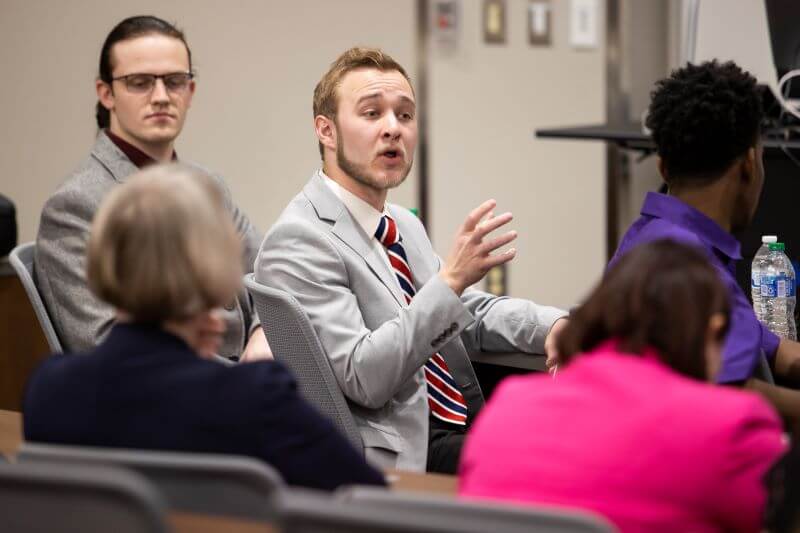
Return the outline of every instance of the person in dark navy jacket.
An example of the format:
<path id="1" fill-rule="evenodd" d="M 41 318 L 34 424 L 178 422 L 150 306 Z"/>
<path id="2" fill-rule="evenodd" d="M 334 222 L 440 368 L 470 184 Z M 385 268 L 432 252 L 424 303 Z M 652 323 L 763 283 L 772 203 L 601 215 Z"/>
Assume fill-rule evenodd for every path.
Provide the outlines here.
<path id="1" fill-rule="evenodd" d="M 174 165 L 151 167 L 114 191 L 104 201 L 94 221 L 87 254 L 87 272 L 91 291 L 117 309 L 117 322 L 101 345 L 81 356 L 55 355 L 44 362 L 29 380 L 24 403 L 24 432 L 26 440 L 62 444 L 248 455 L 262 459 L 278 470 L 289 484 L 330 490 L 345 484 L 384 484 L 383 474 L 372 468 L 333 426 L 299 396 L 294 379 L 279 362 L 263 361 L 227 366 L 213 360 L 226 326 L 216 310 L 233 301 L 240 285 L 242 269 L 235 230 L 213 180 L 195 169 Z"/>

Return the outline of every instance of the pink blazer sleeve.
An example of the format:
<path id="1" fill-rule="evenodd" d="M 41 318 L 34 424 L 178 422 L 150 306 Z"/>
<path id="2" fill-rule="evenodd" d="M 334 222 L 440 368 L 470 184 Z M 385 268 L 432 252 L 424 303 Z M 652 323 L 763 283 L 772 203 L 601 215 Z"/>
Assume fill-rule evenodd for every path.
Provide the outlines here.
<path id="1" fill-rule="evenodd" d="M 782 425 L 777 415 L 759 398 L 754 397 L 737 404 L 733 422 L 721 438 L 718 449 L 709 451 L 719 462 L 719 473 L 714 481 L 718 489 L 710 495 L 716 520 L 726 531 L 760 531 L 767 497 L 765 475 L 787 449 L 782 433 Z M 708 442 L 707 446 L 714 446 L 714 442 Z"/>

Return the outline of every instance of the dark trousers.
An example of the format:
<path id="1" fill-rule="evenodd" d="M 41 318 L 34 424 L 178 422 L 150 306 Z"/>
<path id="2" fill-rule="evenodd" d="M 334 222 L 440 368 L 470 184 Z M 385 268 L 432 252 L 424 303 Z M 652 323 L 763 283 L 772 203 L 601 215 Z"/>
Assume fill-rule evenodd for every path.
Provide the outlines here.
<path id="1" fill-rule="evenodd" d="M 466 433 L 466 427 L 458 426 L 441 421 L 430 415 L 429 420 L 429 439 L 426 471 L 447 474 L 456 474 L 459 462 L 460 456 Z"/>

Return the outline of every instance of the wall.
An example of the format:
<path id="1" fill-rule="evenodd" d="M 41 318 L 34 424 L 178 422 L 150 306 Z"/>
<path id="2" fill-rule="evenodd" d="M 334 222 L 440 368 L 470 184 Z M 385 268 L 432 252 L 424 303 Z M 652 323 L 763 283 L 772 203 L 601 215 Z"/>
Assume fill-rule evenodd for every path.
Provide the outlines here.
<path id="1" fill-rule="evenodd" d="M 761 82 L 769 84 L 776 88 L 776 76 L 769 38 L 765 4 L 764 0 L 738 0 L 734 3 L 727 0 L 702 0 L 700 4 L 698 15 L 697 36 L 695 60 L 700 61 L 716 58 L 723 60 L 734 60 L 741 66 L 755 75 Z"/>
<path id="2" fill-rule="evenodd" d="M 135 5 L 92 0 L 1 0 L 0 5 L 0 64 L 5 72 L 0 97 L 4 126 L 0 131 L 0 191 L 17 202 L 21 242 L 35 238 L 40 207 L 61 180 L 87 155 L 94 136 L 94 82 L 101 43 L 110 28 L 125 16 L 152 12 L 186 29 L 198 73 L 198 88 L 186 127 L 176 146 L 181 158 L 196 161 L 225 175 L 236 199 L 260 229 L 266 229 L 319 164 L 311 117 L 311 98 L 314 85 L 336 54 L 355 43 L 382 46 L 415 74 L 415 3 L 411 0 L 294 0 L 290 1 L 234 0 L 223 4 L 209 0 L 142 0 Z M 568 307 L 578 300 L 596 279 L 604 266 L 604 151 L 601 143 L 541 140 L 532 137 L 539 127 L 598 123 L 604 121 L 604 3 L 600 1 L 599 46 L 593 50 L 574 50 L 567 43 L 567 0 L 553 0 L 554 39 L 551 48 L 531 48 L 526 42 L 525 0 L 510 0 L 507 45 L 484 45 L 480 31 L 480 0 L 463 0 L 460 45 L 448 54 L 434 46 L 430 55 L 431 236 L 438 250 L 445 255 L 455 229 L 471 208 L 490 196 L 515 214 L 519 253 L 510 270 L 511 294 Z M 408 207 L 417 204 L 416 173 L 391 198 Z"/>
<path id="3" fill-rule="evenodd" d="M 604 2 L 599 2 L 599 47 L 592 50 L 575 50 L 568 45 L 568 1 L 553 0 L 553 39 L 550 47 L 532 47 L 527 43 L 526 0 L 509 0 L 508 5 L 508 32 L 506 45 L 484 45 L 481 30 L 481 1 L 462 1 L 462 31 L 457 48 L 433 47 L 430 60 L 430 122 L 432 238 L 439 252 L 445 254 L 458 226 L 472 208 L 490 197 L 498 200 L 498 212 L 513 211 L 515 218 L 513 226 L 521 233 L 515 245 L 520 252 L 508 268 L 510 294 L 562 306 L 574 305 L 594 283 L 605 265 L 605 161 L 603 143 L 537 139 L 532 135 L 536 128 L 602 123 L 605 119 Z"/>
<path id="4" fill-rule="evenodd" d="M 650 104 L 650 95 L 656 81 L 665 77 L 669 70 L 668 66 L 670 45 L 670 10 L 675 8 L 666 0 L 644 2 L 633 0 L 621 2 L 621 47 L 622 51 L 621 84 L 627 105 L 628 120 L 640 124 Z M 643 159 L 638 151 L 627 154 L 627 179 L 621 180 L 618 219 L 618 235 L 622 236 L 633 221 L 639 217 L 643 200 L 648 192 L 657 190 L 663 182 L 657 168 L 657 158 L 652 154 Z"/>
<path id="5" fill-rule="evenodd" d="M 338 53 L 355 44 L 381 45 L 412 72 L 416 69 L 414 50 L 414 3 L 389 0 L 285 1 L 235 0 L 223 3 L 209 0 L 142 0 L 136 4 L 89 0 L 1 0 L 0 5 L 0 61 L 4 74 L 0 89 L 0 106 L 4 124 L 0 131 L 0 191 L 17 203 L 21 243 L 35 237 L 40 207 L 57 185 L 89 152 L 94 136 L 94 85 L 100 48 L 108 31 L 125 16 L 150 13 L 178 23 L 187 33 L 198 73 L 197 92 L 183 133 L 176 144 L 180 158 L 196 161 L 225 175 L 238 203 L 262 231 L 268 228 L 292 196 L 300 189 L 320 163 L 311 112 L 313 87 Z M 416 178 L 413 174 L 394 197 L 411 206 L 416 200 Z"/>

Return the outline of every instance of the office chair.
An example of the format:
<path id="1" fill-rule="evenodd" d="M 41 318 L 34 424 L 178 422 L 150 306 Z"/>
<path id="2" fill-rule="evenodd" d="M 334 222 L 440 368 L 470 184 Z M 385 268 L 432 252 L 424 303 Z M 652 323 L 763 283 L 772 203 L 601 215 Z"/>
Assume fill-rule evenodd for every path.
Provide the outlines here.
<path id="1" fill-rule="evenodd" d="M 444 533 L 457 531 L 452 529 L 442 529 L 431 523 L 424 517 L 397 510 L 355 504 L 335 499 L 328 495 L 323 495 L 308 491 L 293 491 L 284 495 L 280 504 L 277 524 L 281 533 Z M 462 530 L 466 533 L 471 533 L 476 530 Z"/>
<path id="2" fill-rule="evenodd" d="M 387 511 L 422 518 L 438 531 L 449 532 L 463 532 L 502 531 L 506 533 L 520 533 L 534 531 L 538 533 L 610 533 L 615 529 L 602 518 L 587 512 L 560 508 L 513 505 L 504 503 L 469 500 L 463 500 L 441 495 L 412 492 L 400 492 L 370 487 L 354 486 L 341 489 L 336 492 L 337 499 L 380 514 Z"/>
<path id="3" fill-rule="evenodd" d="M 22 463 L 67 463 L 77 465 L 112 465 L 134 470 L 155 485 L 165 497 L 170 508 L 181 511 L 213 514 L 254 520 L 273 521 L 275 516 L 275 498 L 284 487 L 283 481 L 278 473 L 268 465 L 254 458 L 228 455 L 72 446 L 26 442 L 20 449 L 16 460 Z"/>
<path id="4" fill-rule="evenodd" d="M 363 442 L 360 434 L 346 400 L 334 376 L 325 352 L 304 310 L 297 300 L 287 292 L 265 286 L 255 280 L 253 274 L 247 274 L 244 279 L 244 283 L 252 297 L 265 334 L 275 357 L 289 368 L 297 379 L 301 395 L 318 409 L 323 415 L 327 416 L 358 450 L 363 451 Z"/>
<path id="5" fill-rule="evenodd" d="M 35 248 L 35 243 L 30 242 L 19 245 L 12 250 L 9 256 L 10 263 L 20 280 L 23 286 L 36 315 L 52 353 L 59 353 L 63 351 L 61 343 L 56 333 L 46 308 L 42 300 L 35 282 L 34 266 Z"/>
<path id="6" fill-rule="evenodd" d="M 112 531 L 116 533 L 165 533 L 169 530 L 165 524 L 166 504 L 156 489 L 136 473 L 117 468 L 96 466 L 51 464 L 15 464 L 1 463 L 0 468 L 0 514 L 3 530 L 11 533 L 24 532 L 97 533 Z"/>

